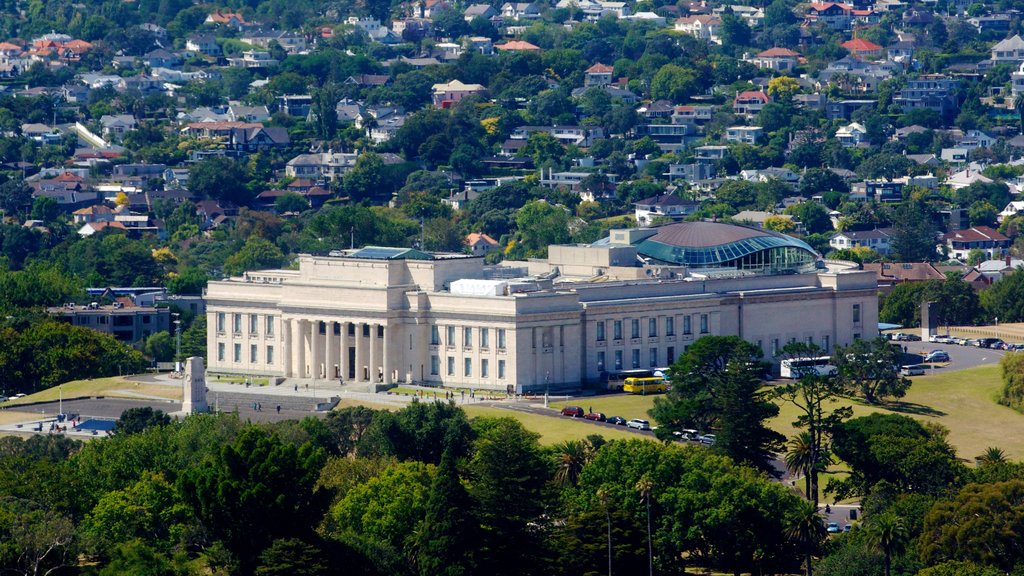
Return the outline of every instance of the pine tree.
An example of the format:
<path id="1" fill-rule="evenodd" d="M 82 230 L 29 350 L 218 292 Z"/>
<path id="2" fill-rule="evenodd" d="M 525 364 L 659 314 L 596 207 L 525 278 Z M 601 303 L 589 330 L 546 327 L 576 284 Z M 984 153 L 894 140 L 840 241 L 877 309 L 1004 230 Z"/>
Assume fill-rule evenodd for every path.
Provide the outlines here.
<path id="1" fill-rule="evenodd" d="M 472 504 L 471 498 L 459 478 L 453 451 L 450 446 L 445 448 L 433 483 L 421 534 L 418 555 L 419 573 L 425 576 L 465 576 L 473 573 L 474 536 L 478 528 L 471 514 Z"/>

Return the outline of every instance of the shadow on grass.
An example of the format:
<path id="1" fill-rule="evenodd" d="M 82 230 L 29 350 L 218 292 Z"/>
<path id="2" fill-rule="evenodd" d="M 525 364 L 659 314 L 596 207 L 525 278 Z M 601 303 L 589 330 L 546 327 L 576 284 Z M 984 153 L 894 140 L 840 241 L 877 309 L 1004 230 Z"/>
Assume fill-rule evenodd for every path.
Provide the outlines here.
<path id="1" fill-rule="evenodd" d="M 948 415 L 947 413 L 924 405 L 910 402 L 898 401 L 892 401 L 878 406 L 900 414 L 909 414 L 921 416 L 939 417 Z"/>

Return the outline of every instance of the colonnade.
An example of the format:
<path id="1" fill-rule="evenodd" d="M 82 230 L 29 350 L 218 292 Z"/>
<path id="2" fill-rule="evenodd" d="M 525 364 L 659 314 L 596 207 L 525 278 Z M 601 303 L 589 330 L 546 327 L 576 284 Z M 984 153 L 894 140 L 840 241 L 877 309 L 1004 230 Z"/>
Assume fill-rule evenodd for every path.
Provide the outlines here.
<path id="1" fill-rule="evenodd" d="M 305 378 L 317 380 L 368 382 L 391 384 L 395 378 L 389 351 L 390 331 L 386 324 L 367 322 L 344 322 L 299 318 L 293 318 L 282 321 L 283 350 L 282 355 L 284 376 L 291 378 Z"/>

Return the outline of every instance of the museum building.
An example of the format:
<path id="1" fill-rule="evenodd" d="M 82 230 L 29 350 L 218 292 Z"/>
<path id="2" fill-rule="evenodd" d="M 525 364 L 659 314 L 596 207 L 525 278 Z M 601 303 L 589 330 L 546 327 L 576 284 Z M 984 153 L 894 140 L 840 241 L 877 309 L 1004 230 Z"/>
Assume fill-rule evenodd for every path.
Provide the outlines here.
<path id="1" fill-rule="evenodd" d="M 616 372 L 668 366 L 697 339 L 705 335 L 736 335 L 759 346 L 771 360 L 787 342 L 810 342 L 827 349 L 877 334 L 878 314 L 876 276 L 849 263 L 826 262 L 805 242 L 776 232 L 717 222 L 683 222 L 652 228 L 612 230 L 608 237 L 589 245 L 552 245 L 547 258 L 488 267 L 482 257 L 402 248 L 371 247 L 298 257 L 298 269 L 257 271 L 209 284 L 206 292 L 210 373 L 353 382 L 401 383 L 522 392 L 569 389 L 600 382 Z"/>

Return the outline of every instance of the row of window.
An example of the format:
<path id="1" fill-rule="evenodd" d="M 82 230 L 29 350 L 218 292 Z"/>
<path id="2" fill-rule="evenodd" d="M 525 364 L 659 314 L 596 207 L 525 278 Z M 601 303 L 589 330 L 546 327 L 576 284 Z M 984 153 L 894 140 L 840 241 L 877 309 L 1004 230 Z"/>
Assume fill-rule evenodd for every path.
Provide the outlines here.
<path id="1" fill-rule="evenodd" d="M 468 357 L 463 359 L 463 377 L 473 377 L 473 359 Z M 446 372 L 447 376 L 456 376 L 456 358 L 450 356 L 446 358 Z M 480 378 L 490 378 L 490 360 L 485 358 L 480 361 Z M 431 376 L 437 376 L 440 374 L 440 357 L 436 355 L 431 355 Z M 506 361 L 500 358 L 497 362 L 497 378 L 502 379 L 506 378 Z"/>
<path id="2" fill-rule="evenodd" d="M 781 353 L 780 339 L 775 337 L 771 342 L 770 356 L 775 357 Z M 830 353 L 832 343 L 828 335 L 821 336 L 820 347 L 824 353 Z M 814 338 L 809 335 L 806 339 L 806 345 L 814 345 Z M 786 343 L 796 343 L 798 339 L 795 337 L 791 337 Z M 760 340 L 757 341 L 757 346 L 763 350 L 763 342 Z M 855 334 L 855 339 L 859 339 L 859 334 Z"/>
<path id="3" fill-rule="evenodd" d="M 661 360 L 660 353 L 658 348 L 650 348 L 648 352 L 648 367 L 653 368 L 664 365 L 659 362 Z M 630 352 L 630 368 L 635 369 L 641 368 L 641 349 L 632 349 Z M 617 349 L 613 354 L 614 363 L 611 369 L 618 371 L 624 369 L 623 358 L 623 351 Z M 606 351 L 597 351 L 597 369 L 601 372 L 608 370 L 606 363 Z M 676 360 L 675 347 L 669 346 L 666 350 L 665 365 L 673 364 Z"/>
<path id="4" fill-rule="evenodd" d="M 237 363 L 243 362 L 242 357 L 242 343 L 233 344 L 232 362 Z M 249 348 L 249 357 L 248 362 L 254 364 L 259 362 L 258 353 L 258 345 L 252 343 Z M 265 363 L 271 366 L 274 362 L 274 346 L 266 346 L 265 351 Z M 218 343 L 217 352 L 218 361 L 222 362 L 226 362 L 226 347 L 225 343 Z"/>
<path id="5" fill-rule="evenodd" d="M 250 335 L 258 335 L 261 315 L 257 314 L 248 314 L 248 331 Z M 238 334 L 242 334 L 243 316 L 240 312 L 231 314 L 232 326 L 232 332 Z M 270 337 L 274 336 L 275 322 L 275 317 L 271 315 L 264 315 L 264 326 L 265 334 Z M 217 332 L 221 333 L 225 332 L 227 314 L 220 311 L 217 315 Z"/>
<path id="6" fill-rule="evenodd" d="M 474 347 L 474 330 L 476 333 L 476 339 L 481 349 L 490 349 L 490 343 L 491 329 L 484 327 L 475 329 L 471 327 L 462 327 L 462 347 L 468 349 Z M 445 344 L 449 346 L 455 346 L 457 343 L 457 326 L 445 326 Z M 503 328 L 494 329 L 496 338 L 496 348 L 503 351 L 506 347 L 506 330 Z M 441 327 L 434 325 L 431 328 L 431 345 L 442 345 L 440 335 Z"/>
<path id="7" fill-rule="evenodd" d="M 629 319 L 631 339 L 641 338 L 641 319 Z M 623 321 L 615 319 L 612 323 L 612 340 L 621 340 L 623 336 Z M 647 333 L 648 337 L 659 337 L 658 318 L 648 318 L 648 329 Z M 664 328 L 665 336 L 675 336 L 675 317 L 665 317 Z M 596 326 L 596 341 L 606 341 L 606 321 L 597 321 Z M 709 333 L 708 320 L 708 314 L 700 314 L 699 325 L 700 335 Z M 692 334 L 691 315 L 685 315 L 683 319 L 682 333 L 687 336 Z"/>

